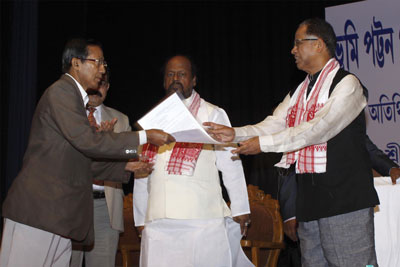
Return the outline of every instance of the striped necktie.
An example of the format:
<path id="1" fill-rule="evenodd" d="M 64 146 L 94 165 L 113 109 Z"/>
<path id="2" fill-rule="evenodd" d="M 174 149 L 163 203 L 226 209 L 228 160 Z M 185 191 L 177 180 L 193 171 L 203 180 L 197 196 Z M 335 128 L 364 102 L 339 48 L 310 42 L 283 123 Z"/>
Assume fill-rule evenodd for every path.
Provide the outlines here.
<path id="1" fill-rule="evenodd" d="M 88 106 L 85 108 L 89 111 L 88 118 L 90 126 L 94 127 L 98 127 L 97 126 L 96 120 L 94 116 L 94 112 L 96 111 L 96 108 Z M 104 181 L 100 180 L 93 179 L 93 184 L 99 185 L 102 186 L 104 185 Z"/>
<path id="2" fill-rule="evenodd" d="M 86 109 L 89 111 L 88 118 L 90 126 L 95 127 L 97 126 L 96 120 L 94 116 L 94 112 L 96 111 L 96 108 L 88 106 L 87 107 Z"/>

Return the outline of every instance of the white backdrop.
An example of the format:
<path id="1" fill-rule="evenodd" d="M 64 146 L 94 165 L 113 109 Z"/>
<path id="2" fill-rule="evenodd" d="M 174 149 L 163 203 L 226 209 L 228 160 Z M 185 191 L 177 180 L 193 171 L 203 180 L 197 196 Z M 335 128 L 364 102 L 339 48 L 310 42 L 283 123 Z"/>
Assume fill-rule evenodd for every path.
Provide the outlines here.
<path id="1" fill-rule="evenodd" d="M 361 2 L 326 8 L 326 20 L 333 26 L 338 39 L 338 44 L 336 50 L 336 56 L 343 68 L 356 75 L 367 88 L 369 92 L 368 109 L 366 109 L 367 123 L 367 133 L 378 147 L 387 153 L 393 161 L 400 163 L 400 54 L 400 0 L 370 0 Z"/>

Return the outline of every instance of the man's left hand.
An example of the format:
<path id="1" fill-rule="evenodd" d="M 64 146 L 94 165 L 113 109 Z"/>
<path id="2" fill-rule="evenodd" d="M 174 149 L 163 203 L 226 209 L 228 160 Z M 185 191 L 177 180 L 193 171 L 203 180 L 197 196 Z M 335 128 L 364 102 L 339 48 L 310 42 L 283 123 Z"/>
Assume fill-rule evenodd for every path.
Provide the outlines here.
<path id="1" fill-rule="evenodd" d="M 253 155 L 261 153 L 261 150 L 259 141 L 259 137 L 258 136 L 239 143 L 240 145 L 241 146 L 234 150 L 232 150 L 232 154 L 233 153 L 248 155 Z"/>
<path id="2" fill-rule="evenodd" d="M 284 232 L 291 240 L 295 242 L 298 241 L 297 232 L 298 225 L 296 219 L 292 219 L 285 222 L 284 222 L 283 226 Z"/>
<path id="3" fill-rule="evenodd" d="M 393 186 L 394 185 L 396 184 L 396 180 L 400 177 L 400 168 L 394 167 L 390 169 L 390 173 L 389 174 L 391 178 Z"/>
<path id="4" fill-rule="evenodd" d="M 249 214 L 246 214 L 242 215 L 233 217 L 233 220 L 238 223 L 240 224 L 241 230 L 241 234 L 244 236 L 248 235 L 247 234 L 248 227 L 251 221 L 250 222 L 250 218 Z"/>

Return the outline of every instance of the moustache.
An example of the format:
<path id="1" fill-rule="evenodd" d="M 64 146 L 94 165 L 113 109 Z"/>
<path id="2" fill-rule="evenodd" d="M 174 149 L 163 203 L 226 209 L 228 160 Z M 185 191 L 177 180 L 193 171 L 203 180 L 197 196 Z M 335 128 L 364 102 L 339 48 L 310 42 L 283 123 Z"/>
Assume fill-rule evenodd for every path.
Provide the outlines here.
<path id="1" fill-rule="evenodd" d="M 86 91 L 88 95 L 96 95 L 100 97 L 102 97 L 102 93 L 98 90 L 94 89 L 89 89 Z"/>
<path id="2" fill-rule="evenodd" d="M 183 85 L 182 83 L 178 81 L 174 81 L 168 88 L 168 90 L 171 90 L 176 91 L 180 89 L 181 90 L 183 90 Z"/>

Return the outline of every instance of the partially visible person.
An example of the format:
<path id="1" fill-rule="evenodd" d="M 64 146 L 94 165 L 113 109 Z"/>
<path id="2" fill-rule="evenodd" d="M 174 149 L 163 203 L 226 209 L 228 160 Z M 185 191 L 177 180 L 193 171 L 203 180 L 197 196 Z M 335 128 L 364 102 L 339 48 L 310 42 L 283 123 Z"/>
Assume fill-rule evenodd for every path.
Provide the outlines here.
<path id="1" fill-rule="evenodd" d="M 3 216 L 5 220 L 3 231 L 0 258 L 0 267 L 33 266 L 69 266 L 71 255 L 71 240 L 79 241 L 83 244 L 93 244 L 93 201 L 92 178 L 103 180 L 107 179 L 125 182 L 129 179 L 128 171 L 151 170 L 152 166 L 141 162 L 126 162 L 129 158 L 137 157 L 137 149 L 140 144 L 148 142 L 158 145 L 173 142 L 174 138 L 165 132 L 158 130 L 119 133 L 109 132 L 98 132 L 90 126 L 85 107 L 88 102 L 87 89 L 98 87 L 107 66 L 100 43 L 82 39 L 73 39 L 68 42 L 63 50 L 62 63 L 63 76 L 44 92 L 36 108 L 33 118 L 28 145 L 24 157 L 22 169 L 13 182 L 3 205 Z M 122 161 L 92 163 L 92 159 L 122 159 Z"/>
<path id="2" fill-rule="evenodd" d="M 244 254 L 240 246 L 240 238 L 245 235 L 250 221 L 249 215 L 250 211 L 247 191 L 243 169 L 240 158 L 231 155 L 232 145 L 217 145 L 197 143 L 182 143 L 178 142 L 158 147 L 144 145 L 142 155 L 155 163 L 153 172 L 147 178 L 135 179 L 134 190 L 134 217 L 136 226 L 144 226 L 141 243 L 140 266 L 145 267 L 189 266 L 204 267 L 214 266 L 239 267 L 253 266 Z M 195 64 L 187 57 L 178 55 L 171 58 L 166 62 L 164 69 L 164 87 L 167 94 L 178 92 L 183 95 L 183 102 L 196 119 L 201 122 L 212 121 L 227 125 L 231 125 L 224 110 L 206 101 L 194 90 L 197 80 Z M 222 180 L 227 190 L 231 204 L 229 209 L 223 198 L 218 171 L 222 172 Z"/>
<path id="3" fill-rule="evenodd" d="M 374 229 L 373 208 L 380 203 L 373 182 L 371 162 L 365 144 L 366 127 L 364 109 L 367 104 L 367 92 L 356 77 L 342 69 L 335 58 L 336 36 L 331 25 L 322 19 L 315 18 L 303 21 L 296 31 L 292 51 L 297 67 L 307 73 L 305 80 L 280 103 L 273 114 L 258 124 L 234 129 L 209 122 L 205 124 L 217 140 L 229 142 L 240 141 L 240 147 L 232 152 L 243 154 L 256 154 L 262 152 L 285 152 L 277 167 L 287 168 L 295 164 L 297 181 L 296 217 L 299 223 L 298 233 L 299 235 L 303 266 L 377 266 L 374 237 Z"/>
<path id="4" fill-rule="evenodd" d="M 94 244 L 90 246 L 72 246 L 72 253 L 70 267 L 81 267 L 85 258 L 85 267 L 114 267 L 119 238 L 119 234 L 124 231 L 123 210 L 123 201 L 124 193 L 120 182 L 93 180 L 93 187 L 94 209 Z M 93 114 L 95 121 L 99 128 L 101 127 L 101 122 L 117 120 L 113 127 L 114 132 L 126 132 L 131 131 L 131 127 L 129 123 L 129 118 L 124 114 L 103 104 L 107 96 L 110 85 L 110 71 L 108 67 L 98 90 L 88 90 L 89 100 L 87 107 L 87 115 Z"/>
<path id="5" fill-rule="evenodd" d="M 368 136 L 367 137 L 366 144 L 368 152 L 369 152 L 372 165 L 373 169 L 381 175 L 386 176 L 390 176 L 393 185 L 397 184 L 397 180 L 400 176 L 400 169 L 398 164 L 397 164 L 393 161 L 381 150 L 372 142 Z"/>
<path id="6" fill-rule="evenodd" d="M 298 241 L 297 232 L 296 207 L 296 197 L 297 185 L 294 171 L 290 172 L 285 171 L 286 175 L 280 176 L 281 182 L 279 194 L 279 201 L 281 213 L 284 224 L 284 232 L 292 241 Z M 392 184 L 396 184 L 397 179 L 400 177 L 400 167 L 394 162 L 381 150 L 371 141 L 367 134 L 365 140 L 366 142 L 366 147 L 370 157 L 373 169 L 383 176 L 391 176 Z M 287 169 L 281 169 L 277 172 L 283 172 Z"/>

